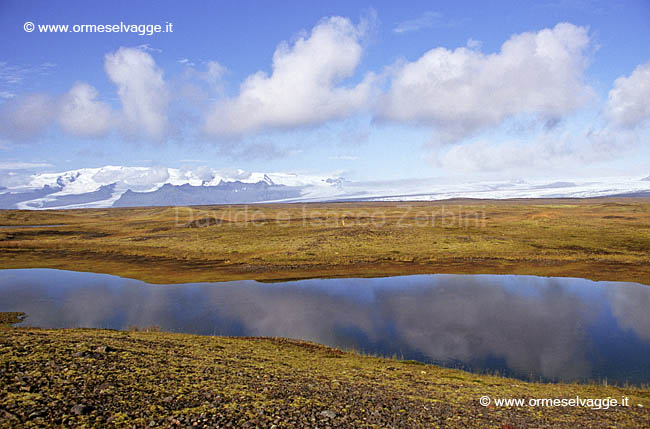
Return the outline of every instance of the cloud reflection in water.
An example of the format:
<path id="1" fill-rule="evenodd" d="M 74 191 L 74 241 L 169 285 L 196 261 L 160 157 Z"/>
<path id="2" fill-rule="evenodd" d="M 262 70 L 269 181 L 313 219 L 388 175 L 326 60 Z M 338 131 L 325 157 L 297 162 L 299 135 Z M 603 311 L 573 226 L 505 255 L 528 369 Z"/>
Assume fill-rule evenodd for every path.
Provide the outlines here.
<path id="1" fill-rule="evenodd" d="M 641 285 L 597 283 L 579 279 L 556 279 L 525 276 L 465 276 L 443 275 L 396 277 L 392 278 L 307 280 L 287 283 L 263 284 L 249 281 L 209 284 L 151 285 L 138 281 L 105 275 L 39 269 L 0 271 L 0 311 L 26 311 L 29 325 L 48 327 L 71 327 L 76 326 L 125 329 L 131 326 L 159 326 L 165 330 L 215 335 L 277 336 L 299 338 L 344 348 L 349 347 L 386 355 L 395 354 L 438 362 L 459 362 L 477 369 L 493 369 L 495 360 L 503 363 L 509 372 L 516 375 L 572 380 L 592 376 L 595 362 L 601 365 L 608 339 L 599 338 L 595 327 L 607 320 L 615 332 L 631 332 L 638 337 L 640 347 L 650 348 L 650 288 Z M 644 378 L 650 371 L 648 363 L 643 370 Z"/>

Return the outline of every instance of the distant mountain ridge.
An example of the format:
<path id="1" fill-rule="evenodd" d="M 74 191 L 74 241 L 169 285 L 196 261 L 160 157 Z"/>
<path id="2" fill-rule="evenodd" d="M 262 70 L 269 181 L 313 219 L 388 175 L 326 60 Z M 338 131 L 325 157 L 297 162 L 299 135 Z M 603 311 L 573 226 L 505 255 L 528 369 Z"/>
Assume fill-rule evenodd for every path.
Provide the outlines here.
<path id="1" fill-rule="evenodd" d="M 112 207 L 162 206 L 200 205 L 213 204 L 238 204 L 280 200 L 300 197 L 301 193 L 299 188 L 282 185 L 275 185 L 271 180 L 252 183 L 244 183 L 240 181 L 230 182 L 221 182 L 215 186 L 194 186 L 187 184 L 178 186 L 167 184 L 152 192 L 136 192 L 129 190 L 123 193 Z"/>
<path id="2" fill-rule="evenodd" d="M 111 198 L 115 190 L 116 184 L 103 185 L 96 191 L 77 194 L 71 194 L 59 196 L 55 201 L 44 201 L 38 206 L 35 208 L 54 208 L 62 206 L 86 204 L 103 201 Z"/>
<path id="3" fill-rule="evenodd" d="M 162 167 L 140 167 L 106 166 L 98 168 L 86 168 L 58 173 L 46 173 L 30 175 L 20 186 L 0 189 L 0 209 L 25 209 L 115 207 L 162 205 L 213 204 L 246 203 L 300 198 L 307 189 L 320 188 L 329 194 L 328 188 L 334 189 L 341 179 L 333 175 L 306 175 L 287 173 L 268 173 L 233 170 L 220 171 L 208 169 L 185 170 Z"/>
<path id="4" fill-rule="evenodd" d="M 237 204 L 273 202 L 372 201 L 427 201 L 457 198 L 492 199 L 515 198 L 577 198 L 611 196 L 641 197 L 650 195 L 650 178 L 629 177 L 559 180 L 526 180 L 522 179 L 501 181 L 465 182 L 444 178 L 360 181 L 349 181 L 337 174 L 311 174 L 252 172 L 237 169 L 217 170 L 201 167 L 186 169 L 159 167 L 104 166 L 95 168 L 85 168 L 61 172 L 26 175 L 17 178 L 16 174 L 0 176 L 0 209 L 104 208 L 113 207 L 224 204 Z"/>
<path id="5" fill-rule="evenodd" d="M 4 209 L 17 208 L 19 203 L 26 202 L 31 200 L 38 199 L 53 193 L 59 192 L 62 188 L 58 187 L 51 187 L 48 185 L 44 185 L 43 188 L 24 192 L 11 192 L 11 191 L 0 194 L 0 208 Z"/>

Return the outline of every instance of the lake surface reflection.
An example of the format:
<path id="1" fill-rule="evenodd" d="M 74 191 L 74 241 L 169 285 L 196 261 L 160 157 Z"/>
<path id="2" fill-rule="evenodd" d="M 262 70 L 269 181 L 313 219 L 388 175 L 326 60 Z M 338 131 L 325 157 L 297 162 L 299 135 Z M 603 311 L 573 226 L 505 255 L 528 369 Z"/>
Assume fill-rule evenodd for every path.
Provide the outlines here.
<path id="1" fill-rule="evenodd" d="M 0 311 L 24 311 L 29 315 L 23 325 L 58 328 L 87 327 L 126 329 L 130 326 L 159 326 L 162 330 L 211 335 L 279 336 L 304 339 L 333 346 L 481 371 L 494 371 L 522 378 L 553 380 L 606 379 L 619 382 L 650 383 L 650 287 L 631 283 L 594 282 L 580 279 L 482 275 L 428 275 L 367 279 L 322 279 L 266 284 L 250 281 L 172 285 L 155 285 L 108 275 L 43 269 L 0 270 Z"/>

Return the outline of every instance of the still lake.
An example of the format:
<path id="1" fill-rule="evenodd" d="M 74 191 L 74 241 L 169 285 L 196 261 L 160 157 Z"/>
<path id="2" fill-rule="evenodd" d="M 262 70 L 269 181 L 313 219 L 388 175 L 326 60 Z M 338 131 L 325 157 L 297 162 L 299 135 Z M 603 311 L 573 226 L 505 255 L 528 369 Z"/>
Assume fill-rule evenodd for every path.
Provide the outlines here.
<path id="1" fill-rule="evenodd" d="M 277 283 L 262 283 L 251 281 L 157 285 L 110 275 L 46 269 L 0 270 L 0 311 L 23 311 L 29 316 L 21 325 L 54 328 L 83 327 L 122 329 L 155 325 L 166 331 L 213 335 L 291 337 L 373 354 L 411 359 L 481 372 L 496 372 L 525 379 L 544 380 L 606 380 L 613 383 L 650 384 L 650 287 L 632 283 L 596 282 L 583 279 L 504 275 L 423 275 L 381 278 L 316 279 Z"/>

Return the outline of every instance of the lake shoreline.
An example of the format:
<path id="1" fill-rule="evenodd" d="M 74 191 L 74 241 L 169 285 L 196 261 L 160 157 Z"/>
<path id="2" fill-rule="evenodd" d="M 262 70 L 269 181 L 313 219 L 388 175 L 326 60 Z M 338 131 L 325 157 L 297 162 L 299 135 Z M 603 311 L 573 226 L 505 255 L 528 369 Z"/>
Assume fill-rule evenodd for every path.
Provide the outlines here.
<path id="1" fill-rule="evenodd" d="M 372 425 L 417 426 L 445 425 L 449 427 L 484 426 L 646 426 L 650 424 L 650 392 L 648 388 L 607 386 L 600 384 L 546 384 L 472 373 L 429 365 L 361 355 L 307 342 L 274 338 L 207 337 L 159 332 L 133 332 L 86 329 L 47 330 L 32 328 L 2 328 L 0 334 L 2 340 L 3 384 L 0 404 L 6 423 L 29 425 L 125 424 L 143 426 L 152 423 L 169 427 L 214 424 L 256 425 L 269 426 L 277 422 L 307 425 L 368 427 Z M 513 398 L 629 398 L 629 406 L 598 410 L 566 407 L 483 407 L 478 400 L 483 396 Z"/>
<path id="2" fill-rule="evenodd" d="M 249 280 L 272 284 L 282 282 L 316 279 L 397 277 L 401 276 L 446 274 L 459 275 L 526 275 L 544 277 L 587 279 L 597 282 L 631 282 L 650 286 L 650 279 L 645 271 L 647 267 L 631 264 L 591 263 L 587 265 L 574 262 L 558 261 L 507 261 L 490 258 L 473 258 L 469 260 L 450 260 L 433 263 L 366 263 L 335 265 L 304 264 L 289 267 L 245 264 L 227 266 L 200 261 L 171 261 L 165 258 L 131 258 L 127 256 L 102 256 L 96 259 L 91 254 L 82 255 L 72 252 L 66 252 L 66 256 L 47 253 L 32 252 L 32 255 L 6 254 L 3 269 L 52 269 L 105 274 L 143 281 L 150 284 L 179 284 L 201 282 L 217 283 L 241 280 Z M 154 263 L 158 268 L 151 268 Z"/>
<path id="3" fill-rule="evenodd" d="M 153 283 L 213 282 L 235 280 L 281 281 L 289 279 L 352 277 L 379 277 L 416 274 L 510 274 L 584 278 L 594 280 L 635 282 L 650 285 L 650 198 L 606 198 L 600 199 L 463 200 L 422 203 L 354 203 L 179 207 L 34 211 L 0 211 L 0 224 L 64 225 L 58 227 L 0 231 L 0 262 L 4 268 L 53 268 L 106 273 Z"/>

